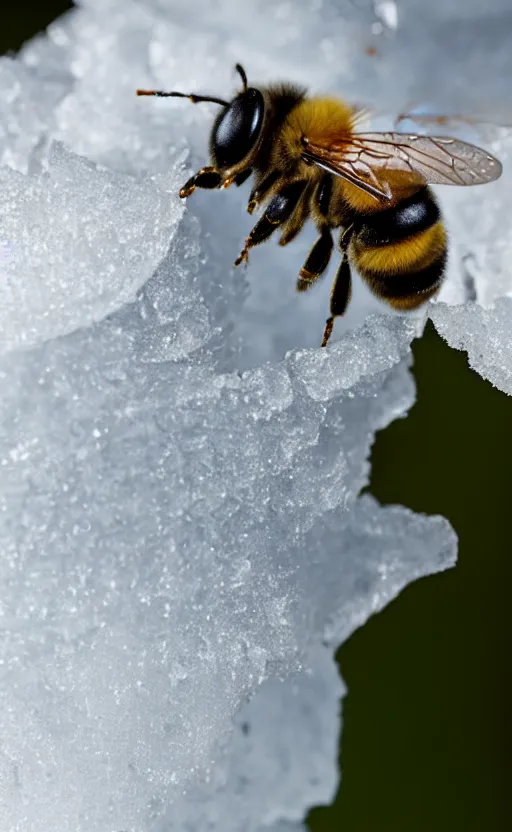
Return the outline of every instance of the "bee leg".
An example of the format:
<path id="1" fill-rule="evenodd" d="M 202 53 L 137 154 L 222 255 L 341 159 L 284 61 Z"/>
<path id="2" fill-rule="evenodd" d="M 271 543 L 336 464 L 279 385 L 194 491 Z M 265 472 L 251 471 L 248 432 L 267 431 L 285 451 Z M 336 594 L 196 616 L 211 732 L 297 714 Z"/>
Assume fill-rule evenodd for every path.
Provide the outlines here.
<path id="1" fill-rule="evenodd" d="M 227 178 L 223 180 L 220 186 L 223 189 L 225 189 L 233 184 L 239 186 L 243 184 L 246 180 L 252 173 L 252 169 L 249 168 L 237 174 Z"/>
<path id="2" fill-rule="evenodd" d="M 351 273 L 348 259 L 344 253 L 334 281 L 331 293 L 330 308 L 331 315 L 326 322 L 323 338 L 321 346 L 325 348 L 332 332 L 335 318 L 344 314 L 350 300 L 351 292 Z"/>
<path id="3" fill-rule="evenodd" d="M 235 185 L 240 186 L 245 183 L 246 180 L 251 176 L 253 172 L 252 168 L 248 168 L 243 171 L 235 176 L 233 181 Z"/>
<path id="4" fill-rule="evenodd" d="M 279 178 L 279 171 L 274 170 L 253 189 L 249 197 L 249 201 L 247 207 L 248 214 L 252 214 L 257 206 L 266 195 Z"/>
<path id="5" fill-rule="evenodd" d="M 331 315 L 326 322 L 322 343 L 321 347 L 325 347 L 332 333 L 335 317 L 342 316 L 345 312 L 351 297 L 351 273 L 347 253 L 352 237 L 356 230 L 354 222 L 342 231 L 340 238 L 339 245 L 342 252 L 342 260 L 339 266 L 331 291 L 330 309 Z"/>
<path id="6" fill-rule="evenodd" d="M 211 166 L 208 166 L 203 168 L 190 178 L 180 190 L 179 195 L 182 198 L 186 198 L 192 194 L 196 187 L 206 189 L 216 189 L 221 187 L 223 181 L 220 173 Z"/>
<path id="7" fill-rule="evenodd" d="M 297 181 L 284 186 L 270 201 L 264 214 L 251 231 L 246 240 L 244 248 L 234 263 L 237 267 L 243 260 L 248 261 L 248 255 L 250 248 L 267 240 L 276 229 L 288 220 L 296 206 L 307 184 L 305 181 Z"/>
<path id="8" fill-rule="evenodd" d="M 308 290 L 325 271 L 329 263 L 333 247 L 333 242 L 331 230 L 326 226 L 321 230 L 321 235 L 312 247 L 304 265 L 299 274 L 296 285 L 297 291 L 302 292 Z"/>
<path id="9" fill-rule="evenodd" d="M 285 224 L 279 242 L 279 246 L 287 246 L 301 231 L 310 214 L 310 201 L 311 191 L 310 187 L 306 187 L 297 205 L 290 218 Z"/>

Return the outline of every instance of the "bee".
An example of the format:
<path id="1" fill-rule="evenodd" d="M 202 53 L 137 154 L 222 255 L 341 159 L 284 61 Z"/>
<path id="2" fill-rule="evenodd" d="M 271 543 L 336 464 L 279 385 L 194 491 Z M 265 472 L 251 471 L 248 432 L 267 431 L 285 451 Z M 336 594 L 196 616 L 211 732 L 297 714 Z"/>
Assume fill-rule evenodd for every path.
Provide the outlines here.
<path id="1" fill-rule="evenodd" d="M 211 164 L 202 168 L 183 185 L 179 195 L 188 198 L 196 188 L 223 189 L 254 177 L 247 208 L 251 215 L 259 205 L 265 209 L 248 236 L 235 265 L 247 260 L 250 250 L 280 230 L 279 245 L 286 246 L 299 234 L 308 218 L 315 222 L 319 234 L 297 278 L 297 290 L 301 293 L 311 288 L 327 269 L 334 246 L 333 232 L 338 232 L 341 258 L 332 286 L 328 316 L 321 345 L 325 347 L 332 332 L 335 318 L 344 315 L 351 297 L 351 266 L 355 267 L 372 292 L 399 312 L 418 308 L 440 290 L 447 257 L 447 234 L 437 202 L 429 186 L 436 184 L 468 186 L 491 182 L 501 176 L 502 164 L 484 150 L 456 138 L 395 132 L 358 132 L 363 111 L 336 97 L 309 97 L 305 88 L 287 83 L 251 88 L 242 65 L 235 65 L 243 86 L 231 101 L 211 96 L 137 89 L 137 95 L 188 98 L 192 103 L 213 102 L 222 108 L 214 122 L 210 138 Z"/>

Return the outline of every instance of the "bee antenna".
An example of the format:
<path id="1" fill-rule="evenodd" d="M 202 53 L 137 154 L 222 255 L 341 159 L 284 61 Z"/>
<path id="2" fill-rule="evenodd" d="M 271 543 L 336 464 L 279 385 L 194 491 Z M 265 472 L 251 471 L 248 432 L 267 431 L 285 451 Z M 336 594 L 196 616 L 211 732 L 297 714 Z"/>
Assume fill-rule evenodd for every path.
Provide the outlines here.
<path id="1" fill-rule="evenodd" d="M 174 91 L 169 92 L 153 90 L 137 89 L 136 92 L 137 96 L 175 97 L 186 98 L 193 103 L 209 102 L 218 104 L 222 106 L 228 106 L 229 102 L 219 98 L 210 96 L 205 96 L 193 94 L 185 94 L 180 92 Z"/>
<path id="2" fill-rule="evenodd" d="M 236 71 L 238 72 L 241 77 L 243 84 L 244 92 L 246 92 L 248 87 L 248 82 L 246 73 L 244 69 L 241 64 L 237 63 L 235 66 Z"/>

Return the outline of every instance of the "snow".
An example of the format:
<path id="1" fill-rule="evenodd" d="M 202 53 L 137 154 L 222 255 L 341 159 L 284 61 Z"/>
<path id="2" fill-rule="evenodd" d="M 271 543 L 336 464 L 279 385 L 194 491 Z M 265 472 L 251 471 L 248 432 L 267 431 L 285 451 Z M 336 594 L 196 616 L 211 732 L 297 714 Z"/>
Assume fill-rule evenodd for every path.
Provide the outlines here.
<path id="1" fill-rule="evenodd" d="M 227 829 L 238 788 L 225 767 L 241 768 L 229 739 L 231 718 L 266 680 L 274 682 L 260 694 L 270 698 L 296 684 L 298 712 L 327 708 L 320 733 L 314 724 L 289 730 L 299 744 L 297 764 L 286 773 L 267 809 L 273 817 L 300 817 L 310 801 L 330 799 L 336 782 L 335 721 L 339 689 L 331 649 L 412 578 L 453 564 L 455 539 L 446 521 L 416 517 L 403 509 L 381 509 L 369 498 L 356 498 L 368 475 L 367 453 L 375 431 L 412 405 L 413 387 L 407 370 L 408 328 L 398 319 L 387 329 L 372 322 L 330 352 L 317 352 L 316 378 L 312 358 L 303 365 L 298 356 L 245 373 L 216 374 L 207 363 L 154 357 L 157 345 L 167 350 L 167 325 L 160 329 L 150 299 L 166 274 L 156 274 L 138 301 L 101 321 L 28 350 L 8 353 L 2 361 L 1 511 L 3 648 L 0 720 L 3 780 L 8 785 L 0 810 L 1 828 L 27 831 L 58 830 L 149 829 L 160 815 L 182 828 L 183 818 L 202 829 L 202 816 L 218 813 L 218 823 Z M 234 814 L 232 829 L 256 829 L 262 821 L 258 767 L 269 770 L 255 752 L 247 779 L 254 782 L 254 800 L 242 799 L 245 815 Z M 186 797 L 206 778 L 221 779 L 224 799 Z M 262 736 L 256 724 L 251 734 L 278 767 L 282 732 L 275 750 L 267 741 L 271 723 Z M 318 650 L 324 643 L 323 671 L 332 681 L 318 701 Z M 356 368 L 347 360 L 348 378 L 339 369 L 357 347 Z M 316 752 L 318 773 L 310 787 L 311 754 Z M 373 347 L 387 356 L 375 369 Z M 261 700 L 256 697 L 249 707 L 248 721 Z"/>
<path id="2" fill-rule="evenodd" d="M 512 394 L 512 359 L 510 334 L 512 330 L 512 272 L 510 254 L 512 250 L 512 233 L 510 219 L 512 215 L 511 185 L 512 175 L 512 129 L 493 130 L 493 151 L 498 154 L 504 165 L 504 172 L 501 179 L 491 185 L 486 200 L 460 202 L 452 206 L 449 216 L 451 229 L 455 239 L 454 263 L 459 265 L 460 279 L 452 279 L 440 295 L 439 302 L 431 306 L 430 315 L 439 332 L 451 346 L 467 352 L 469 365 L 506 394 Z M 470 302 L 460 303 L 468 297 L 463 283 L 470 286 Z"/>
<path id="3" fill-rule="evenodd" d="M 0 353 L 30 345 L 72 331 L 102 318 L 121 304 L 135 299 L 137 291 L 149 279 L 164 256 L 184 209 L 166 193 L 147 182 L 136 182 L 127 176 L 115 175 L 68 151 L 61 144 L 52 144 L 45 169 L 26 180 L 24 175 L 7 167 L 0 167 L 0 224 L 4 245 L 9 247 L 8 273 L 0 283 Z M 168 179 L 170 187 L 176 189 L 178 181 L 176 174 Z"/>
<path id="4" fill-rule="evenodd" d="M 175 194 L 192 170 L 203 164 L 213 106 L 135 98 L 136 87 L 167 87 L 229 95 L 236 85 L 232 64 L 241 59 L 254 82 L 283 76 L 373 104 L 383 88 L 390 112 L 439 82 L 442 61 L 428 74 L 441 17 L 465 21 L 464 56 L 473 44 L 477 68 L 482 19 L 476 3 L 398 6 L 398 28 L 380 40 L 378 57 L 364 51 L 374 41 L 375 4 L 249 2 L 234 16 L 232 1 L 176 3 L 171 0 L 88 0 L 24 48 L 18 60 L 0 59 L 2 81 L 0 287 L 0 412 L 0 627 L 0 828 L 15 832 L 139 832 L 197 830 L 298 832 L 310 806 L 331 801 L 338 784 L 337 757 L 340 699 L 344 690 L 332 657 L 339 644 L 413 579 L 454 565 L 457 538 L 446 521 L 379 504 L 359 492 L 368 483 L 370 449 L 377 431 L 406 414 L 414 401 L 410 347 L 424 320 L 390 315 L 356 280 L 351 310 L 328 350 L 317 349 L 326 315 L 329 281 L 305 297 L 295 296 L 294 279 L 311 242 L 311 231 L 285 251 L 269 244 L 256 251 L 246 272 L 230 268 L 251 223 L 243 211 L 247 191 L 195 194 L 185 209 Z M 455 251 L 444 296 L 428 311 L 449 343 L 468 350 L 473 366 L 505 390 L 511 389 L 506 334 L 510 316 L 508 238 L 509 173 L 483 192 L 445 197 Z M 491 82 L 483 72 L 480 87 L 461 92 L 463 105 L 484 95 Z M 468 262 L 473 263 L 475 303 L 463 305 Z M 511 59 L 496 47 L 490 72 Z M 507 21 L 507 5 L 495 2 L 493 20 Z M 441 105 L 461 90 L 440 90 Z"/>
<path id="5" fill-rule="evenodd" d="M 392 30 L 396 30 L 398 25 L 398 9 L 395 0 L 374 0 L 374 8 L 376 16 L 383 22 L 385 26 Z"/>
<path id="6" fill-rule="evenodd" d="M 431 316 L 438 331 L 452 347 L 465 351 L 468 355 L 469 365 L 483 377 L 508 395 L 512 395 L 512 345 L 510 335 L 512 331 L 512 298 L 504 297 L 497 300 L 491 308 L 482 308 L 477 302 L 456 307 L 440 303 L 433 308 Z"/>

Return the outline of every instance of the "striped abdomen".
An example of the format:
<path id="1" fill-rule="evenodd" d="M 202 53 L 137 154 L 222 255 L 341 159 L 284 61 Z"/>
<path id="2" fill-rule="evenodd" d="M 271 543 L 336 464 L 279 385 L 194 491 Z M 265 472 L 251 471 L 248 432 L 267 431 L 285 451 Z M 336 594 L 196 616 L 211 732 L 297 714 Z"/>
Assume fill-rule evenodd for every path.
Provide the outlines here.
<path id="1" fill-rule="evenodd" d="M 437 204 L 429 188 L 425 187 L 392 207 L 366 215 L 352 237 L 349 253 L 353 262 L 374 293 L 396 308 L 404 310 L 418 307 L 436 293 L 442 281 L 447 255 L 447 238 Z"/>

